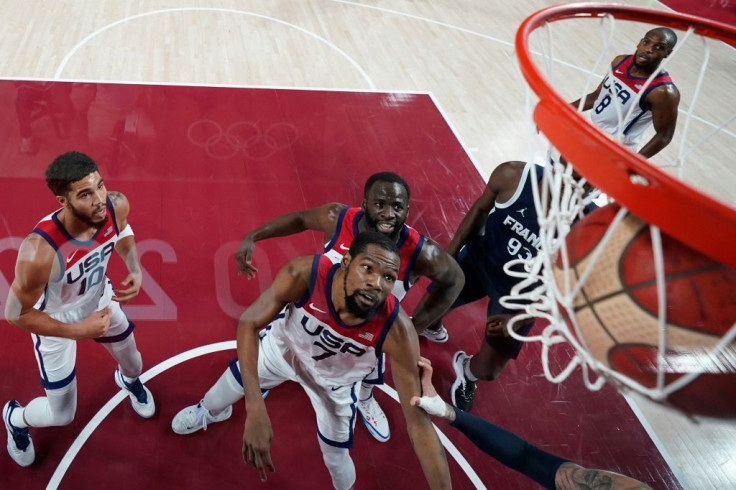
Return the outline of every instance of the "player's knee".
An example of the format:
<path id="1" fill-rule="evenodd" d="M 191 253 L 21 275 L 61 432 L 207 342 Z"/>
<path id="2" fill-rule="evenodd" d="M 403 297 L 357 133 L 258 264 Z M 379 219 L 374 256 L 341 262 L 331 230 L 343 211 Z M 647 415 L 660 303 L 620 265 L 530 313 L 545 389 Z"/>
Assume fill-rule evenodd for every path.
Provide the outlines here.
<path id="1" fill-rule="evenodd" d="M 75 417 L 76 407 L 60 410 L 55 410 L 51 412 L 51 426 L 65 426 L 71 424 Z"/>

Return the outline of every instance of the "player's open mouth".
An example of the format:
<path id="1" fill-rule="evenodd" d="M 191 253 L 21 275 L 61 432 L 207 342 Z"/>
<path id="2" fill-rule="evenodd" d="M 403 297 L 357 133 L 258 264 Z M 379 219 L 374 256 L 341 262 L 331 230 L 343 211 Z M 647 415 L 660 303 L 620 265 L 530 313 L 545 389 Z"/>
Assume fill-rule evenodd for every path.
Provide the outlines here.
<path id="1" fill-rule="evenodd" d="M 94 217 L 99 218 L 104 218 L 106 214 L 106 206 L 104 206 L 99 209 L 93 212 Z"/>
<path id="2" fill-rule="evenodd" d="M 385 234 L 390 233 L 394 230 L 395 226 L 393 222 L 379 222 L 377 225 L 377 231 L 378 231 Z"/>
<path id="3" fill-rule="evenodd" d="M 356 296 L 360 302 L 367 306 L 372 306 L 377 302 L 377 298 L 371 295 L 362 292 L 358 292 Z"/>
<path id="4" fill-rule="evenodd" d="M 640 63 L 645 63 L 649 62 L 649 57 L 646 55 L 638 55 L 637 57 L 637 61 Z"/>

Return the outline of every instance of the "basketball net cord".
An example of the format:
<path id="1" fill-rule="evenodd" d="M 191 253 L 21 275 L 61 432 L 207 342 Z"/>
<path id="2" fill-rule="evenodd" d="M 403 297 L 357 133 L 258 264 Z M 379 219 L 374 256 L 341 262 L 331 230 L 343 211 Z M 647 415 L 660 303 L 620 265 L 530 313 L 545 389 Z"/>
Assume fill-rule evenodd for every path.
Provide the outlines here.
<path id="1" fill-rule="evenodd" d="M 657 287 L 659 339 L 658 346 L 656 387 L 647 387 L 595 359 L 586 345 L 575 313 L 574 299 L 580 292 L 615 230 L 629 212 L 622 206 L 593 251 L 592 256 L 579 278 L 574 282 L 565 238 L 574 220 L 582 216 L 583 209 L 598 196 L 599 192 L 586 185 L 586 180 L 575 176 L 572 166 L 554 157 L 559 154 L 545 137 L 538 132 L 532 117 L 535 95 L 526 83 L 527 128 L 530 161 L 545 160 L 550 163 L 543 165 L 543 180 L 536 179 L 537 166 L 533 164 L 531 180 L 540 227 L 540 252 L 532 259 L 514 259 L 504 265 L 505 272 L 519 280 L 508 295 L 499 299 L 503 307 L 520 311 L 507 325 L 510 337 L 523 342 L 540 342 L 542 363 L 545 376 L 550 382 L 559 383 L 568 378 L 577 367 L 581 368 L 583 382 L 587 389 L 595 391 L 601 389 L 606 379 L 660 401 L 706 372 L 724 372 L 719 357 L 736 337 L 736 323 L 707 354 L 710 364 L 683 375 L 666 384 L 665 378 L 668 368 L 665 356 L 667 349 L 667 305 L 664 264 L 660 230 L 656 225 L 649 225 L 651 235 Z M 662 166 L 676 167 L 680 179 L 688 156 L 735 119 L 733 115 L 700 140 L 688 145 L 687 136 L 695 105 L 708 64 L 710 50 L 703 35 L 702 39 L 705 52 L 695 91 L 688 109 L 676 161 Z M 582 110 L 582 100 L 591 90 L 595 73 L 602 61 L 611 59 L 611 43 L 615 29 L 615 19 L 609 15 L 600 19 L 600 30 L 604 48 L 588 75 L 578 109 Z M 695 32 L 690 28 L 673 52 L 648 79 L 625 115 L 619 97 L 612 97 L 620 122 L 628 120 L 641 95 Z M 556 374 L 550 369 L 550 348 L 561 343 L 569 344 L 575 349 L 568 363 Z M 546 41 L 538 52 L 549 80 L 553 79 L 552 31 L 548 22 L 545 26 Z M 520 336 L 515 329 L 533 319 L 542 319 L 549 322 L 539 335 Z M 562 279 L 559 285 L 552 270 L 559 257 L 562 269 Z M 623 141 L 623 124 L 619 124 L 618 141 Z M 632 175 L 632 181 L 643 177 Z M 612 77 L 610 62 L 607 72 Z"/>

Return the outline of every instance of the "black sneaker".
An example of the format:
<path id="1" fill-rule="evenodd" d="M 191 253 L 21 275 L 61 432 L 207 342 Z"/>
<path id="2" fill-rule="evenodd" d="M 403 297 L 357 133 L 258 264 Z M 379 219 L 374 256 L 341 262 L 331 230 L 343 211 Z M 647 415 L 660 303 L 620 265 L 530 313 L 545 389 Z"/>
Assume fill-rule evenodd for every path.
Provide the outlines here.
<path id="1" fill-rule="evenodd" d="M 453 405 L 460 410 L 468 412 L 472 407 L 474 399 L 474 395 L 476 388 L 476 383 L 468 379 L 465 375 L 465 367 L 471 358 L 463 351 L 457 351 L 453 357 L 453 368 L 456 374 L 456 378 L 451 387 L 451 400 Z"/>

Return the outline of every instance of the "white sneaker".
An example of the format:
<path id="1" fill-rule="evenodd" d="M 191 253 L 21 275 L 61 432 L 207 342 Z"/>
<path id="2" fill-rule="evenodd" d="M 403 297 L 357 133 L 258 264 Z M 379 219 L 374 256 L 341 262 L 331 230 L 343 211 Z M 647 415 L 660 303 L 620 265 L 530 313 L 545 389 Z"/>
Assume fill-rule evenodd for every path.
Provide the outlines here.
<path id="1" fill-rule="evenodd" d="M 178 434 L 189 434 L 197 431 L 201 429 L 206 430 L 208 424 L 224 421 L 230 418 L 232 414 L 232 406 L 229 406 L 221 412 L 215 415 L 208 410 L 204 408 L 201 403 L 190 406 L 183 409 L 173 418 L 171 425 L 173 431 Z"/>
<path id="2" fill-rule="evenodd" d="M 380 442 L 385 442 L 389 440 L 390 436 L 390 431 L 387 417 L 371 393 L 371 395 L 368 399 L 357 402 L 357 406 L 366 427 L 374 438 Z"/>
<path id="3" fill-rule="evenodd" d="M 114 379 L 117 385 L 122 389 L 128 392 L 133 408 L 138 415 L 144 418 L 151 418 L 155 412 L 155 403 L 151 392 L 142 384 L 138 378 L 131 384 L 125 381 L 119 367 L 115 371 Z"/>
<path id="4" fill-rule="evenodd" d="M 7 449 L 10 456 L 17 464 L 23 467 L 27 467 L 33 463 L 35 459 L 35 451 L 28 427 L 24 428 L 16 427 L 10 423 L 12 411 L 22 406 L 15 400 L 10 400 L 5 405 L 2 412 L 3 420 L 4 420 L 8 436 L 7 445 Z"/>
<path id="5" fill-rule="evenodd" d="M 448 341 L 449 337 L 448 332 L 442 323 L 439 327 L 437 330 L 424 329 L 419 335 L 424 337 L 433 342 L 438 343 L 444 343 Z"/>

